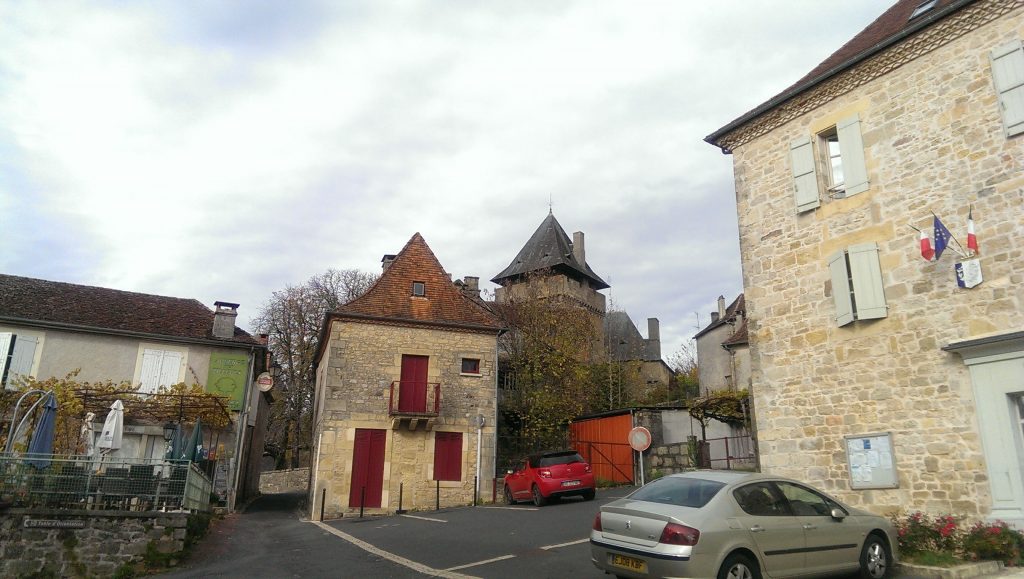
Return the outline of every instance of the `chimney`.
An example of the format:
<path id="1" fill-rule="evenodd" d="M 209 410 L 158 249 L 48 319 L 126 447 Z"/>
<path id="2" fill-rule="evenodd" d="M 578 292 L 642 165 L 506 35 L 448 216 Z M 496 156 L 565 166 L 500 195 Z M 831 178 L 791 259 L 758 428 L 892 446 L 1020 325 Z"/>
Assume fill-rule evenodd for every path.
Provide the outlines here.
<path id="1" fill-rule="evenodd" d="M 720 319 L 724 318 L 726 314 L 725 301 L 724 296 L 720 295 L 717 300 L 718 312 L 718 317 L 715 319 Z"/>
<path id="2" fill-rule="evenodd" d="M 648 346 L 648 359 L 653 360 L 661 359 L 660 330 L 660 323 L 658 318 L 648 318 L 648 338 L 647 342 Z"/>
<path id="3" fill-rule="evenodd" d="M 473 276 L 465 276 L 463 280 L 463 286 L 462 290 L 467 297 L 475 298 L 479 298 L 480 294 L 479 283 L 479 277 Z"/>
<path id="4" fill-rule="evenodd" d="M 585 253 L 584 232 L 573 232 L 573 241 L 572 248 L 573 256 L 580 265 L 585 265 Z"/>
<path id="5" fill-rule="evenodd" d="M 715 311 L 716 312 L 711 312 L 711 323 L 716 323 L 719 319 L 719 312 Z"/>
<path id="6" fill-rule="evenodd" d="M 229 339 L 234 337 L 235 325 L 235 321 L 239 304 L 218 301 L 214 303 L 215 309 L 212 336 L 219 338 Z"/>
<path id="7" fill-rule="evenodd" d="M 382 261 L 382 273 L 387 271 L 387 270 L 396 258 L 396 255 L 392 254 L 385 254 L 382 258 L 381 263 Z"/>

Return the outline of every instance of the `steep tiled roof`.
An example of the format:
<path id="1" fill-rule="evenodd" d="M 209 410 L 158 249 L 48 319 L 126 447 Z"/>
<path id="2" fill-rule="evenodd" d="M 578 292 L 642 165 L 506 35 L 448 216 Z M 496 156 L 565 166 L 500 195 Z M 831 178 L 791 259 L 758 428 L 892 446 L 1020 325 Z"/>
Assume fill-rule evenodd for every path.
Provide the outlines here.
<path id="1" fill-rule="evenodd" d="M 168 297 L 0 274 L 0 320 L 11 322 L 38 323 L 59 327 L 138 333 L 177 338 L 256 344 L 257 340 L 236 326 L 233 339 L 215 338 L 212 334 L 214 312 L 195 299 Z"/>
<path id="2" fill-rule="evenodd" d="M 553 215 L 549 213 L 512 262 L 490 281 L 500 284 L 504 281 L 536 271 L 551 269 L 561 270 L 572 277 L 588 279 L 595 289 L 604 289 L 610 287 L 585 263 L 580 263 L 574 256 L 570 239 Z"/>
<path id="3" fill-rule="evenodd" d="M 745 298 L 742 292 L 730 305 L 726 307 L 725 314 L 717 319 L 701 330 L 694 336 L 694 339 L 701 337 L 712 330 L 725 324 L 733 322 L 736 318 L 738 313 L 745 315 Z"/>
<path id="4" fill-rule="evenodd" d="M 330 317 L 349 317 L 393 320 L 398 322 L 461 327 L 480 330 L 498 331 L 501 327 L 500 321 L 481 304 L 466 296 L 452 281 L 420 234 L 416 233 L 368 291 L 330 313 Z M 412 295 L 414 281 L 425 285 L 425 295 L 421 297 Z"/>
<path id="5" fill-rule="evenodd" d="M 807 74 L 785 90 L 706 137 L 706 141 L 713 144 L 728 133 L 801 93 L 865 60 L 915 32 L 924 28 L 967 5 L 978 0 L 938 0 L 932 8 L 911 20 L 910 17 L 923 0 L 898 0 L 894 5 Z"/>

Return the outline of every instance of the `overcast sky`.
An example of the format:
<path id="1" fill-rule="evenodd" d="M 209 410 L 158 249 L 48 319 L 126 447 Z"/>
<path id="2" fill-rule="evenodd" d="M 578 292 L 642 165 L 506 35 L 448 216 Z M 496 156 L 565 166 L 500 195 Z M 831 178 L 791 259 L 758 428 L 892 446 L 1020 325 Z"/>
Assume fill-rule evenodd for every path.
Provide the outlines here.
<path id="1" fill-rule="evenodd" d="M 588 263 L 613 287 L 604 292 L 618 309 L 627 311 L 646 337 L 646 317 L 660 317 L 665 358 L 704 325 L 718 295 L 730 300 L 742 291 L 731 160 L 701 139 L 790 85 L 882 13 L 895 0 L 654 2 L 573 1 L 287 2 L 0 2 L 0 261 L 2 273 L 148 293 L 241 303 L 239 322 L 244 328 L 272 292 L 331 268 L 379 271 L 381 255 L 398 252 L 415 232 L 421 233 L 449 273 L 488 280 L 507 266 L 550 209 L 568 233 L 584 231 Z"/>

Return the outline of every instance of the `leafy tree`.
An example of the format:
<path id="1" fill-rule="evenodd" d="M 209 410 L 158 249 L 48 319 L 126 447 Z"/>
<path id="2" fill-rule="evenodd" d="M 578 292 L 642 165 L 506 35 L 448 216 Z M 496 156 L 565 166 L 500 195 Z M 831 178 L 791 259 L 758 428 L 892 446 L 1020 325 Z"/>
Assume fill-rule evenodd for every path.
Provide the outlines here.
<path id="1" fill-rule="evenodd" d="M 500 354 L 506 374 L 511 376 L 503 401 L 502 408 L 510 427 L 522 441 L 523 451 L 535 450 L 564 444 L 568 423 L 577 416 L 595 408 L 597 391 L 593 387 L 592 362 L 597 351 L 599 319 L 591 312 L 574 304 L 552 299 L 533 298 L 497 304 L 495 308 L 509 330 L 499 341 Z"/>
<path id="2" fill-rule="evenodd" d="M 728 390 L 711 392 L 690 402 L 688 411 L 690 415 L 700 423 L 701 427 L 702 440 L 706 440 L 706 429 L 711 420 L 717 420 L 724 423 L 739 426 L 750 427 L 749 404 L 749 394 L 747 390 L 738 391 Z"/>
<path id="3" fill-rule="evenodd" d="M 676 374 L 676 386 L 683 399 L 693 399 L 699 397 L 700 391 L 698 364 L 698 360 L 695 341 L 691 339 L 681 344 L 680 348 L 669 357 L 668 363 Z"/>
<path id="4" fill-rule="evenodd" d="M 269 418 L 266 448 L 276 459 L 278 468 L 300 466 L 300 452 L 310 448 L 312 411 L 315 392 L 314 364 L 319 335 L 326 313 L 364 293 L 377 279 L 377 275 L 353 269 L 340 270 L 330 269 L 323 273 L 312 277 L 300 286 L 289 286 L 273 293 L 271 298 L 263 304 L 252 322 L 256 332 L 269 335 L 269 349 L 275 361 L 281 365 L 281 376 L 277 379 L 276 398 Z"/>

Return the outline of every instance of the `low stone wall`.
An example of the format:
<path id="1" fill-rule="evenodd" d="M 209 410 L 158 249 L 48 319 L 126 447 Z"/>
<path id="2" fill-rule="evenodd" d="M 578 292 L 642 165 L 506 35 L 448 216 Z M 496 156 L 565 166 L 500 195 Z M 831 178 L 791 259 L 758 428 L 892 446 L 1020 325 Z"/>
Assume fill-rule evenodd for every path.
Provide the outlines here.
<path id="1" fill-rule="evenodd" d="M 266 471 L 261 473 L 259 489 L 262 494 L 269 494 L 287 492 L 303 491 L 307 490 L 309 482 L 309 467 L 274 471 Z"/>
<path id="2" fill-rule="evenodd" d="M 645 465 L 648 478 L 655 469 L 662 474 L 670 474 L 692 469 L 689 453 L 689 446 L 686 442 L 674 444 L 653 446 L 645 453 Z"/>
<path id="3" fill-rule="evenodd" d="M 148 550 L 163 556 L 173 557 L 184 550 L 188 513 L 136 513 L 119 511 L 85 512 L 39 509 L 10 509 L 0 513 L 0 577 L 20 577 L 32 575 L 70 577 L 108 577 L 124 566 L 143 561 Z"/>

